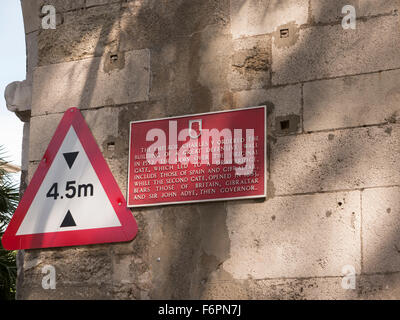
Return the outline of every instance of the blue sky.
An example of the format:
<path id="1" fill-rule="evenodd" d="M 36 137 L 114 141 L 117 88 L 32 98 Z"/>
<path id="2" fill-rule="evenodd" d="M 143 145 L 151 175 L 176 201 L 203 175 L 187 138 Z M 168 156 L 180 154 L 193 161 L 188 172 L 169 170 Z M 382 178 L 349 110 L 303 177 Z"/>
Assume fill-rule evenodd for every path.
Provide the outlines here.
<path id="1" fill-rule="evenodd" d="M 26 55 L 24 29 L 20 0 L 1 0 L 0 15 L 0 144 L 7 150 L 8 160 L 13 163 L 19 165 L 21 164 L 21 150 L 23 123 L 16 117 L 14 113 L 7 111 L 4 95 L 5 88 L 10 82 L 24 80 L 26 75 Z"/>

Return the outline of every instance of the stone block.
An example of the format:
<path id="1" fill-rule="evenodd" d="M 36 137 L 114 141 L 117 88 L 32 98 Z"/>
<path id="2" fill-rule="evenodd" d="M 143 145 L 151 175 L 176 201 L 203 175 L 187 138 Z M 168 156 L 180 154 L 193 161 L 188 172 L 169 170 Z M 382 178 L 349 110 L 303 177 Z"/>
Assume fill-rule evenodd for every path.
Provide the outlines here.
<path id="1" fill-rule="evenodd" d="M 151 63 L 152 81 L 150 91 L 150 100 L 173 99 L 181 96 L 188 97 L 191 85 L 193 84 L 197 84 L 200 66 L 198 50 L 192 54 L 190 50 L 192 39 L 187 39 L 185 38 L 158 48 L 151 50 Z M 168 86 L 164 85 L 168 82 Z"/>
<path id="2" fill-rule="evenodd" d="M 26 186 L 28 186 L 38 166 L 38 162 L 29 162 L 28 165 L 28 171 L 27 176 L 25 180 L 26 180 Z"/>
<path id="3" fill-rule="evenodd" d="M 191 37 L 183 37 L 151 51 L 151 79 L 150 100 L 157 101 L 160 109 L 151 112 L 163 111 L 167 116 L 206 112 L 232 107 L 232 95 L 229 89 L 229 74 L 231 66 L 231 53 L 232 44 L 231 37 L 227 32 L 227 28 L 221 28 L 217 26 L 207 26 L 204 31 L 197 33 Z"/>
<path id="4" fill-rule="evenodd" d="M 51 140 L 58 125 L 63 115 L 61 112 L 57 114 L 51 114 L 43 116 L 32 117 L 30 125 L 30 138 L 29 159 L 31 161 L 40 161 Z M 85 119 L 102 152 L 105 153 L 105 148 L 107 147 L 107 143 L 103 143 L 113 137 L 118 137 L 118 113 L 119 109 L 112 108 L 105 108 L 97 110 L 87 110 L 82 112 Z"/>
<path id="5" fill-rule="evenodd" d="M 271 130 L 274 131 L 277 127 L 276 119 L 279 117 L 287 117 L 293 115 L 301 116 L 301 85 L 291 85 L 287 86 L 268 89 L 258 89 L 236 92 L 234 96 L 235 107 L 240 108 L 262 105 L 266 105 L 271 111 L 272 118 L 271 125 Z M 301 123 L 298 123 L 296 132 L 302 132 Z M 279 123 L 278 128 L 279 130 Z"/>
<path id="6" fill-rule="evenodd" d="M 384 274 L 368 275 L 363 275 L 357 279 L 357 292 L 358 296 L 362 299 L 377 300 L 400 300 L 400 273 L 395 273 Z"/>
<path id="7" fill-rule="evenodd" d="M 63 23 L 55 29 L 41 30 L 38 37 L 39 66 L 78 60 L 90 57 L 104 55 L 108 52 L 116 52 L 118 47 L 120 30 L 119 26 L 120 12 L 120 4 L 111 4 L 107 6 L 98 6 L 82 10 L 76 10 L 63 13 Z M 70 1 L 64 1 L 63 2 L 70 3 Z"/>
<path id="8" fill-rule="evenodd" d="M 346 290 L 341 287 L 342 277 L 331 277 L 329 278 L 315 278 L 293 279 L 271 279 L 255 281 L 249 281 L 248 290 L 250 299 L 263 300 L 350 300 L 357 299 L 358 295 L 356 290 Z"/>
<path id="9" fill-rule="evenodd" d="M 231 69 L 229 76 L 230 89 L 235 90 L 244 90 L 262 88 L 268 87 L 270 84 L 271 62 L 271 40 L 270 36 L 260 36 L 241 39 L 234 41 L 234 51 L 232 56 Z"/>
<path id="10" fill-rule="evenodd" d="M 225 271 L 231 274 L 234 279 L 248 279 L 312 277 L 335 276 L 340 276 L 344 265 L 353 265 L 356 271 L 360 270 L 361 247 L 360 234 L 360 192 L 355 191 L 343 193 L 330 193 L 309 195 L 268 198 L 267 202 L 227 203 L 228 214 L 227 220 L 230 242 L 230 258 L 224 262 L 223 267 Z"/>
<path id="11" fill-rule="evenodd" d="M 133 263 L 134 258 L 130 255 L 116 255 L 118 256 L 114 256 L 112 263 L 112 272 L 113 282 L 124 284 L 134 283 L 134 279 L 132 279 L 132 277 L 130 273 L 130 268 Z"/>
<path id="12" fill-rule="evenodd" d="M 326 132 L 279 137 L 276 143 L 272 145 L 270 154 L 271 180 L 277 195 L 302 193 L 361 188 L 378 186 L 395 185 L 400 183 L 400 146 L 398 142 L 400 137 L 400 125 L 396 124 L 385 125 L 385 126 L 339 130 L 330 133 Z"/>
<path id="13" fill-rule="evenodd" d="M 379 15 L 388 15 L 398 13 L 394 10 L 400 10 L 400 4 L 398 0 L 388 0 L 384 1 L 368 0 L 359 0 L 355 1 L 341 0 L 311 0 L 310 4 L 311 12 L 311 20 L 315 23 L 322 23 L 341 22 L 343 18 L 346 14 L 342 14 L 342 8 L 347 5 L 352 5 L 356 10 L 357 18 Z"/>
<path id="14" fill-rule="evenodd" d="M 366 189 L 362 193 L 362 208 L 363 224 L 362 228 L 364 273 L 373 273 L 396 272 L 400 271 L 400 224 L 399 220 L 400 214 L 400 187 Z"/>
<path id="15" fill-rule="evenodd" d="M 25 171 L 28 170 L 29 156 L 29 144 L 30 138 L 29 140 L 30 126 L 30 122 L 25 122 L 23 128 L 23 134 L 21 156 L 21 170 Z"/>
<path id="16" fill-rule="evenodd" d="M 53 249 L 53 248 L 48 249 L 33 256 L 27 255 L 24 260 L 23 271 L 24 269 L 24 286 L 30 286 L 41 285 L 43 276 L 42 269 L 46 264 L 54 267 L 56 272 L 56 286 L 62 286 L 75 285 L 79 284 L 83 286 L 95 286 L 100 287 L 104 285 L 111 284 L 112 280 L 112 259 L 109 253 L 109 249 L 108 245 L 95 245 L 93 246 L 69 247 Z"/>
<path id="17" fill-rule="evenodd" d="M 51 5 L 55 7 L 57 14 L 62 13 L 73 10 L 84 8 L 85 0 L 75 0 L 71 1 L 59 0 L 21 0 L 21 4 L 23 16 L 24 21 L 25 33 L 28 34 L 34 31 L 37 31 L 41 29 L 41 20 L 44 15 L 41 10 L 44 5 Z M 53 32 L 55 30 L 49 30 L 49 32 Z M 60 16 L 56 17 L 60 19 Z"/>
<path id="18" fill-rule="evenodd" d="M 209 282 L 205 283 L 202 287 L 202 291 L 201 295 L 198 299 L 213 300 L 245 300 L 250 299 L 249 296 L 247 287 L 244 281 L 219 281 L 217 282 Z"/>
<path id="19" fill-rule="evenodd" d="M 110 0 L 86 0 L 86 8 L 93 6 L 103 5 L 108 4 Z M 114 1 L 112 2 L 116 2 L 118 1 Z"/>
<path id="20" fill-rule="evenodd" d="M 33 32 L 31 33 L 26 35 L 26 42 L 27 64 L 27 73 L 26 78 L 29 83 L 32 83 L 33 77 L 33 72 L 38 63 L 38 32 Z"/>
<path id="21" fill-rule="evenodd" d="M 260 300 L 349 300 L 372 299 L 392 299 L 396 300 L 400 297 L 399 286 L 399 282 L 400 278 L 398 273 L 394 274 L 380 275 L 356 275 L 356 289 L 344 289 L 342 286 L 343 277 L 327 277 L 319 278 L 317 277 L 305 278 L 273 279 L 253 280 L 225 280 L 208 282 L 204 285 L 204 289 L 202 298 L 207 299 L 234 299 L 239 300 L 243 299 Z"/>
<path id="22" fill-rule="evenodd" d="M 123 53 L 119 53 L 116 57 L 109 55 L 76 61 L 39 67 L 35 69 L 32 103 L 32 115 L 39 115 L 50 113 L 62 112 L 73 106 L 86 109 L 148 100 L 150 80 L 150 52 L 145 49 Z"/>
<path id="23" fill-rule="evenodd" d="M 74 0 L 70 1 L 60 0 L 39 0 L 39 5 L 40 9 L 45 5 L 53 5 L 55 8 L 57 13 L 70 11 L 73 10 L 84 8 L 85 4 L 85 0 Z"/>
<path id="24" fill-rule="evenodd" d="M 76 251 L 72 248 L 68 250 L 66 254 L 59 254 L 59 257 L 52 262 L 57 272 L 57 283 L 60 285 L 66 285 L 80 283 L 88 287 L 95 286 L 99 288 L 105 285 L 111 285 L 112 281 L 112 259 L 108 252 L 108 245 L 100 245 L 102 246 L 90 247 L 83 247 Z"/>
<path id="25" fill-rule="evenodd" d="M 295 300 L 363 300 L 367 299 L 374 300 L 398 300 L 400 296 L 400 273 L 395 273 L 391 274 L 371 275 L 356 275 L 356 289 L 344 289 L 341 285 L 343 277 L 323 278 L 291 279 L 273 279 L 254 281 L 248 281 L 248 289 L 247 287 L 248 296 L 250 299 Z"/>
<path id="26" fill-rule="evenodd" d="M 275 31 L 280 26 L 292 22 L 298 25 L 306 24 L 308 17 L 308 0 L 273 0 L 269 1 L 253 0 L 230 0 L 231 8 L 230 12 L 231 18 L 231 31 L 234 38 L 271 33 Z"/>
<path id="27" fill-rule="evenodd" d="M 37 117 L 32 117 L 30 123 L 30 140 L 29 157 L 29 161 L 39 161 L 43 158 L 44 153 L 47 148 L 50 141 L 53 136 L 56 129 L 63 115 L 64 114 L 54 114 L 50 115 Z M 32 176 L 29 174 L 30 178 Z"/>
<path id="28" fill-rule="evenodd" d="M 23 16 L 25 32 L 26 34 L 39 30 L 39 29 L 41 22 L 40 18 L 41 12 L 41 5 L 40 7 L 41 0 L 21 0 L 21 5 Z"/>
<path id="29" fill-rule="evenodd" d="M 311 27 L 299 30 L 299 37 L 295 44 L 285 47 L 272 46 L 272 81 L 274 85 L 300 82 L 318 79 L 386 70 L 400 67 L 400 44 L 397 40 L 400 36 L 400 29 L 398 17 L 392 16 L 384 16 L 367 20 L 363 22 L 358 22 L 356 30 L 343 30 L 341 25 L 334 25 Z"/>
<path id="30" fill-rule="evenodd" d="M 398 102 L 400 97 L 400 70 L 394 70 L 385 72 L 320 81 L 304 83 L 304 131 L 314 131 L 338 128 L 352 127 L 366 125 L 379 124 L 390 121 L 395 121 L 400 115 L 400 107 Z"/>
<path id="31" fill-rule="evenodd" d="M 113 295 L 113 286 L 97 286 L 95 285 L 89 286 L 85 284 L 77 283 L 72 283 L 67 285 L 60 285 L 56 286 L 56 290 L 47 290 L 43 289 L 41 285 L 24 286 L 23 284 L 20 290 L 17 294 L 19 299 L 28 300 L 108 300 L 112 299 Z"/>
<path id="32" fill-rule="evenodd" d="M 121 18 L 120 25 L 121 29 L 120 40 L 120 50 L 129 50 L 150 47 L 160 47 L 164 44 L 170 43 L 182 37 L 191 37 L 204 30 L 209 26 L 225 26 L 229 25 L 229 0 L 213 0 L 193 1 L 181 0 L 160 2 L 160 1 L 155 2 L 150 0 L 144 1 L 130 1 L 124 4 L 121 13 Z"/>
<path id="33" fill-rule="evenodd" d="M 232 51 L 232 45 L 231 36 L 227 31 L 229 30 L 216 26 L 208 26 L 203 32 L 199 33 L 198 39 L 193 39 L 191 43 L 192 49 L 198 40 L 199 46 L 197 54 L 198 56 L 198 64 L 196 67 L 195 63 L 188 65 L 198 68 L 197 72 L 193 70 L 195 74 L 198 74 L 197 82 L 198 86 L 205 88 L 211 91 L 225 90 L 229 87 L 228 78 L 228 73 L 230 65 L 230 54 Z M 191 49 L 188 54 L 196 54 Z"/>
<path id="34" fill-rule="evenodd" d="M 110 159 L 106 159 L 108 165 L 120 189 L 123 196 L 127 198 L 127 184 L 128 170 L 127 166 L 128 162 L 128 158 L 123 156 L 120 157 L 122 158 Z M 128 143 L 126 143 L 126 147 L 128 148 Z"/>

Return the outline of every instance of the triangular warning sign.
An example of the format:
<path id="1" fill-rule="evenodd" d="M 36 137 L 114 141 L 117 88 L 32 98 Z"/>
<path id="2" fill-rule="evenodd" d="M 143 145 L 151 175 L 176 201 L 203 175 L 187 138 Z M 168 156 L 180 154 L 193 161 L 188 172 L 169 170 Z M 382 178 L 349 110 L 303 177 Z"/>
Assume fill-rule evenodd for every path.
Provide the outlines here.
<path id="1" fill-rule="evenodd" d="M 137 224 L 131 212 L 126 206 L 126 202 L 91 132 L 79 110 L 71 107 L 64 115 L 33 177 L 20 202 L 2 239 L 3 246 L 9 250 L 69 246 L 112 242 L 131 241 L 137 234 Z"/>

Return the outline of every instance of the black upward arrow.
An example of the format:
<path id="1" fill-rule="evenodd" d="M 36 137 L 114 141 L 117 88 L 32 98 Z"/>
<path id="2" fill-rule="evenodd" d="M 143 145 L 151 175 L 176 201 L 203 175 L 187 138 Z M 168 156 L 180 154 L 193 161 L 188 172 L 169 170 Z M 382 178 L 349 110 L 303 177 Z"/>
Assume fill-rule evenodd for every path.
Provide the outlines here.
<path id="1" fill-rule="evenodd" d="M 76 226 L 76 224 L 72 216 L 72 215 L 69 210 L 68 211 L 60 227 L 62 228 L 63 227 L 67 227 Z"/>
<path id="2" fill-rule="evenodd" d="M 63 155 L 70 169 L 71 169 L 71 168 L 74 163 L 79 152 L 71 152 L 67 153 L 63 153 Z"/>

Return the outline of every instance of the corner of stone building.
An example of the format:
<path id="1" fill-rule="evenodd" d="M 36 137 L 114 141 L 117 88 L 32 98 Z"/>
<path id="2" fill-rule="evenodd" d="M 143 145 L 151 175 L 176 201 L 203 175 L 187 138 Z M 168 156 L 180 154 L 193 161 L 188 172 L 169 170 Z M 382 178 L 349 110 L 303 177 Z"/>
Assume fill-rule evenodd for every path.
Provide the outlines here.
<path id="1" fill-rule="evenodd" d="M 342 32 L 340 7 L 344 1 L 296 0 L 261 2 L 237 0 L 175 1 L 152 6 L 150 2 L 52 1 L 62 16 L 55 32 L 39 30 L 39 8 L 43 1 L 22 0 L 27 46 L 28 68 L 26 81 L 9 85 L 6 95 L 8 108 L 26 122 L 24 126 L 22 191 L 32 175 L 64 110 L 73 105 L 80 107 L 123 193 L 126 189 L 129 125 L 131 121 L 262 105 L 266 105 L 268 113 L 268 178 L 266 199 L 169 206 L 132 210 L 140 231 L 132 242 L 75 248 L 19 251 L 17 298 L 182 299 L 352 299 L 398 297 L 398 240 L 396 236 L 400 177 L 398 156 L 400 65 L 400 46 L 393 40 L 400 30 L 393 14 L 398 8 L 398 2 L 356 4 L 360 15 L 357 32 Z M 57 292 L 44 291 L 40 286 L 41 268 L 45 263 L 53 263 L 57 270 L 59 285 Z M 342 267 L 349 264 L 356 268 L 357 290 L 343 290 L 342 285 Z"/>

